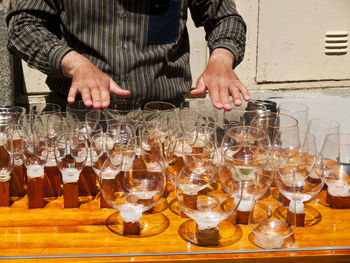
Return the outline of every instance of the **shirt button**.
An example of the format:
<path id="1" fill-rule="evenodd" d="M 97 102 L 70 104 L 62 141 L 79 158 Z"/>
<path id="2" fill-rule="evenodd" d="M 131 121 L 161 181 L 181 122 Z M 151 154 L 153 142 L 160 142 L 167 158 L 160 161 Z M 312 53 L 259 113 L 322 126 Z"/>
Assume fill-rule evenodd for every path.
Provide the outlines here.
<path id="1" fill-rule="evenodd" d="M 128 49 L 128 45 L 125 43 L 121 46 L 125 49 Z"/>
<path id="2" fill-rule="evenodd" d="M 123 18 L 127 18 L 128 16 L 129 15 L 125 12 L 124 12 L 120 14 L 120 17 Z"/>

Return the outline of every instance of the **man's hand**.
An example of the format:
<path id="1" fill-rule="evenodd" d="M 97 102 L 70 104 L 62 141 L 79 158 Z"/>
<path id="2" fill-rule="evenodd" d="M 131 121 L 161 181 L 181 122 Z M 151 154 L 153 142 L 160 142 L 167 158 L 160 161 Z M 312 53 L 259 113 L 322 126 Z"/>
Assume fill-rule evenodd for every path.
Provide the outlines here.
<path id="1" fill-rule="evenodd" d="M 96 109 L 109 107 L 110 101 L 110 91 L 120 97 L 127 97 L 130 95 L 130 91 L 122 89 L 106 74 L 104 73 L 95 66 L 86 58 L 75 51 L 71 51 L 64 56 L 61 63 L 63 75 L 72 79 L 72 83 L 69 92 L 67 100 L 69 103 L 73 103 L 77 94 L 81 92 L 82 99 L 86 107 L 92 107 Z"/>
<path id="2" fill-rule="evenodd" d="M 208 89 L 212 103 L 217 109 L 224 109 L 228 111 L 232 109 L 232 107 L 229 101 L 229 96 L 232 96 L 234 104 L 237 106 L 242 105 L 241 94 L 245 101 L 250 101 L 250 96 L 248 90 L 240 81 L 232 68 L 234 57 L 231 52 L 223 48 L 217 48 L 212 52 L 206 68 L 196 82 L 196 88 L 189 93 L 196 98 L 201 95 Z"/>

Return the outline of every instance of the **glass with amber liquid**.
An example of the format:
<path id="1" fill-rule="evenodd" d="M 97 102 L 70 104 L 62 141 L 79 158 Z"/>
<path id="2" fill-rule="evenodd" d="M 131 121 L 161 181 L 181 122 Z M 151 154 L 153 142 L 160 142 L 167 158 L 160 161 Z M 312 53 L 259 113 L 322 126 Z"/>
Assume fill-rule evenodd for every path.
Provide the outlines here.
<path id="1" fill-rule="evenodd" d="M 143 236 L 148 231 L 154 229 L 155 222 L 142 223 L 142 214 L 154 206 L 160 199 L 165 188 L 165 173 L 162 164 L 156 161 L 146 162 L 153 159 L 146 152 L 139 155 L 130 156 L 130 151 L 126 151 L 121 151 L 122 163 L 118 155 L 110 156 L 102 168 L 99 182 L 101 191 L 105 199 L 111 206 L 119 211 L 119 215 L 122 221 L 122 225 L 115 232 L 121 235 L 136 235 Z M 161 221 L 156 223 L 162 224 Z"/>
<path id="2" fill-rule="evenodd" d="M 14 164 L 13 159 L 13 151 L 12 136 L 7 134 L 4 132 L 0 132 L 0 207 L 9 207 L 11 203 L 10 202 L 10 175 L 12 171 Z"/>
<path id="3" fill-rule="evenodd" d="M 23 158 L 27 173 L 27 190 L 28 208 L 42 208 L 44 205 L 44 187 L 43 183 L 44 177 L 44 166 L 46 165 L 48 153 L 47 148 L 47 138 L 44 133 L 37 132 L 29 136 L 23 140 Z"/>
<path id="4" fill-rule="evenodd" d="M 120 138 L 119 136 L 115 134 L 110 132 L 95 134 L 91 139 L 90 149 L 92 164 L 92 168 L 97 175 L 101 177 L 101 169 L 108 157 L 114 150 L 114 144 L 118 141 L 117 137 Z M 105 200 L 102 194 L 100 196 L 100 208 L 112 208 Z M 105 191 L 109 193 L 108 189 Z M 104 183 L 108 184 L 107 181 Z"/>
<path id="5" fill-rule="evenodd" d="M 77 133 L 66 133 L 58 136 L 55 145 L 55 156 L 58 167 L 62 175 L 63 187 L 64 204 L 64 208 L 79 208 L 78 183 L 79 177 L 87 159 L 88 154 L 88 150 L 87 141 L 85 136 Z"/>
<path id="6" fill-rule="evenodd" d="M 23 138 L 26 138 L 28 135 L 25 127 L 21 125 L 12 125 L 6 128 L 6 132 L 11 135 L 12 135 L 13 139 L 14 159 L 14 166 L 11 174 L 10 187 L 10 196 L 15 198 L 19 197 L 23 197 L 25 194 L 24 187 L 25 177 L 26 175 L 22 155 L 22 149 L 21 147 Z"/>
<path id="7" fill-rule="evenodd" d="M 78 186 L 79 195 L 81 202 L 86 202 L 90 201 L 93 197 L 97 195 L 98 191 L 97 184 L 97 175 L 93 169 L 92 166 L 91 154 L 92 153 L 88 153 L 87 159 L 79 177 Z M 87 140 L 88 150 L 90 152 L 90 148 L 91 142 L 92 137 L 97 134 L 103 134 L 103 130 L 101 125 L 97 122 L 91 121 L 86 121 L 79 123 L 79 133 L 85 136 Z"/>

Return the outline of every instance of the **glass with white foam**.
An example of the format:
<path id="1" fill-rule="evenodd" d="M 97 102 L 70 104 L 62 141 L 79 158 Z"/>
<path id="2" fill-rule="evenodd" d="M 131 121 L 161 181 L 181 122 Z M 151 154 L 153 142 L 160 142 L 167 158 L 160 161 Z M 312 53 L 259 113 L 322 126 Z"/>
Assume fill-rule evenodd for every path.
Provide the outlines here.
<path id="1" fill-rule="evenodd" d="M 307 215 L 304 202 L 308 201 L 317 195 L 322 190 L 324 183 L 324 161 L 322 155 L 316 152 L 306 150 L 302 148 L 293 158 L 289 160 L 282 166 L 276 169 L 276 185 L 280 193 L 290 201 L 289 203 L 287 212 L 283 213 L 287 218 L 289 224 L 299 227 L 304 227 L 307 223 L 305 219 L 307 217 L 311 218 L 315 215 Z M 283 208 L 279 208 L 280 212 Z"/>
<path id="2" fill-rule="evenodd" d="M 260 148 L 250 145 L 237 145 L 235 146 L 227 147 L 223 154 L 221 163 L 220 164 L 220 178 L 223 185 L 232 196 L 236 199 L 238 199 L 237 195 L 241 193 L 234 186 L 240 185 L 242 188 L 242 194 L 236 215 L 236 224 L 248 224 L 248 219 L 254 203 L 254 198 L 260 198 L 267 192 L 272 182 L 273 178 L 272 174 L 265 170 L 271 160 L 268 152 L 265 148 Z"/>
<path id="3" fill-rule="evenodd" d="M 43 184 L 44 176 L 44 168 L 47 162 L 48 155 L 47 138 L 44 134 L 40 133 L 35 133 L 28 136 L 23 142 L 23 158 L 24 164 L 26 168 L 27 174 L 27 186 L 28 208 L 42 208 L 44 205 L 44 182 Z"/>
<path id="4" fill-rule="evenodd" d="M 88 156 L 88 148 L 86 138 L 85 136 L 80 134 L 74 133 L 66 133 L 58 136 L 55 145 L 55 156 L 58 167 L 62 175 L 63 187 L 64 204 L 64 208 L 79 208 L 78 187 L 78 182 L 81 171 L 82 171 Z"/>
<path id="5" fill-rule="evenodd" d="M 331 208 L 340 209 L 350 209 L 350 134 L 342 133 L 333 133 L 327 135 L 324 142 L 321 152 L 324 157 L 325 161 L 325 181 L 328 187 L 326 201 Z"/>
<path id="6" fill-rule="evenodd" d="M 142 224 L 142 214 L 154 206 L 160 199 L 165 188 L 165 183 L 166 179 L 164 169 L 162 163 L 154 160 L 148 153 L 144 153 L 136 158 L 135 156 L 130 157 L 130 152 L 121 150 L 118 155 L 117 151 L 107 159 L 101 170 L 99 179 L 100 189 L 105 199 L 111 206 L 119 211 L 123 224 L 118 234 L 123 235 L 142 235 L 143 232 L 147 232 L 147 228 L 152 227 L 146 224 Z"/>
<path id="7" fill-rule="evenodd" d="M 180 227 L 179 232 L 181 237 L 190 242 L 196 245 L 203 246 L 218 246 L 223 245 L 221 238 L 226 230 L 227 224 L 221 224 L 221 222 L 228 218 L 235 210 L 239 204 L 241 195 L 237 195 L 237 198 L 230 195 L 221 186 L 216 179 L 217 165 L 211 158 L 206 160 L 196 160 L 186 164 L 179 174 L 177 180 L 175 192 L 179 206 L 184 213 L 193 220 L 195 230 L 193 234 L 186 228 Z M 234 228 L 231 224 L 229 227 Z"/>
<path id="8" fill-rule="evenodd" d="M 0 132 L 0 207 L 9 207 L 10 205 L 10 184 L 11 174 L 14 164 L 13 147 L 12 136 L 4 132 Z"/>

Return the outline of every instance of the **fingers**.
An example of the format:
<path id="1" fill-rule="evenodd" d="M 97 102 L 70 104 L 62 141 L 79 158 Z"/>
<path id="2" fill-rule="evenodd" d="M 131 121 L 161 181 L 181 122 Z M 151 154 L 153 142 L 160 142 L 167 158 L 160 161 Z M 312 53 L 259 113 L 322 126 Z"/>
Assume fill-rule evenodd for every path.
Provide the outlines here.
<path id="1" fill-rule="evenodd" d="M 111 92 L 115 94 L 119 97 L 126 98 L 124 97 L 129 97 L 131 93 L 130 92 L 129 90 L 125 90 L 121 88 L 120 87 L 120 86 L 115 83 L 112 79 L 110 79 L 109 86 L 110 93 Z"/>
<path id="2" fill-rule="evenodd" d="M 206 90 L 206 85 L 203 77 L 201 77 L 203 76 L 199 77 L 196 83 L 196 88 L 190 92 L 191 95 L 195 97 L 198 97 L 202 95 Z"/>

